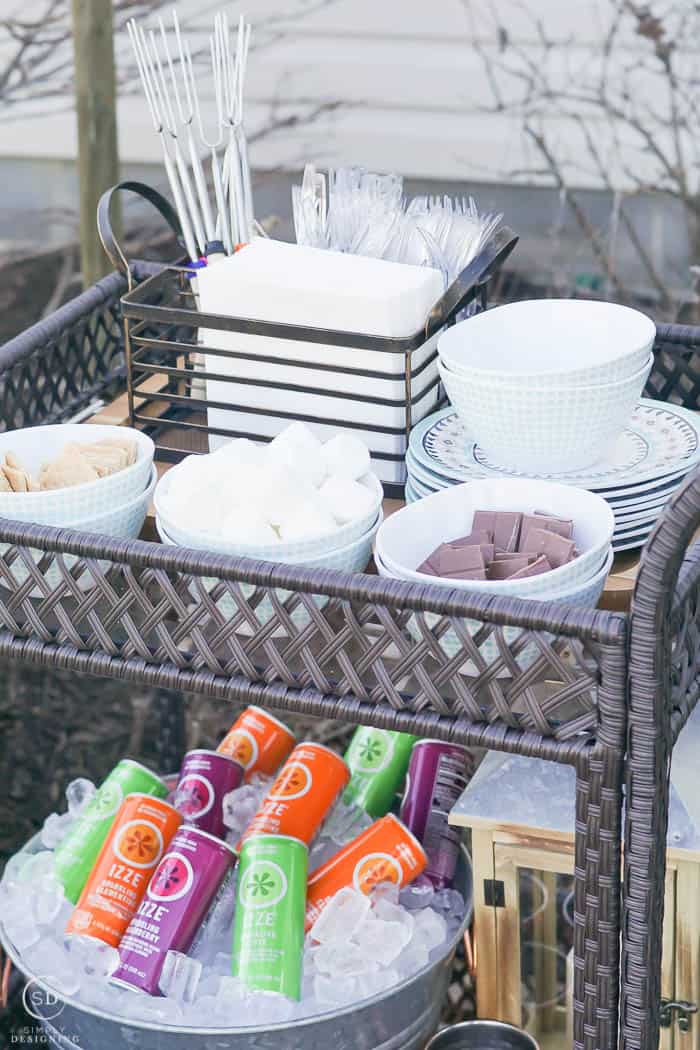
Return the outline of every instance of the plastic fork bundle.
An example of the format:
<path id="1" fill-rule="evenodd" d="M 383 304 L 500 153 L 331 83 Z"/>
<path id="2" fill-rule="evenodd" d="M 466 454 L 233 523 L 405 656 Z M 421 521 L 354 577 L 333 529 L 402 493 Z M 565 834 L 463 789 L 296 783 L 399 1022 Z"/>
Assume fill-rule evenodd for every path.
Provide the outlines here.
<path id="1" fill-rule="evenodd" d="M 129 21 L 128 28 L 146 100 L 154 128 L 161 141 L 165 170 L 181 225 L 187 253 L 193 261 L 204 255 L 210 242 L 222 241 L 228 255 L 240 244 L 249 240 L 254 222 L 253 201 L 246 140 L 243 122 L 244 79 L 252 27 L 240 16 L 234 46 L 227 14 L 216 14 L 209 46 L 215 113 L 214 125 L 206 131 L 201 104 L 202 74 L 195 76 L 190 46 L 182 34 L 176 13 L 173 9 L 174 50 L 162 17 L 158 22 L 158 32 L 145 30 L 135 19 Z M 213 187 L 212 201 L 204 170 L 202 154 L 209 154 Z"/>
<path id="2" fill-rule="evenodd" d="M 329 171 L 327 189 L 325 176 L 307 164 L 301 187 L 295 186 L 292 191 L 293 211 L 297 243 L 417 265 L 428 265 L 442 271 L 446 287 L 456 278 L 495 234 L 503 217 L 500 213 L 480 215 L 474 199 L 430 196 L 420 196 L 407 201 L 403 193 L 403 179 L 397 175 L 378 175 L 356 166 Z"/>

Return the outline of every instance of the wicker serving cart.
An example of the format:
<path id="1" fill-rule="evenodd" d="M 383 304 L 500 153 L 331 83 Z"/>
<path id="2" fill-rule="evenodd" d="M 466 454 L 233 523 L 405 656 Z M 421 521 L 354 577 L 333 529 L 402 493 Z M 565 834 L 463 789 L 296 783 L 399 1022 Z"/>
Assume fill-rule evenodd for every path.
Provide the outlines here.
<path id="1" fill-rule="evenodd" d="M 574 1043 L 589 1050 L 653 1048 L 658 1038 L 660 965 L 669 764 L 673 742 L 698 698 L 700 546 L 689 547 L 700 520 L 700 476 L 694 476 L 676 496 L 645 546 L 630 614 L 462 594 L 366 576 L 282 566 L 135 541 L 124 542 L 44 527 L 0 521 L 0 656 L 46 668 L 81 672 L 167 690 L 174 703 L 181 692 L 193 692 L 296 712 L 395 729 L 570 764 L 576 773 Z M 15 427 L 70 419 L 124 376 L 119 303 L 126 280 L 115 273 L 0 350 L 0 398 L 5 426 Z M 698 408 L 700 329 L 662 327 L 648 394 Z M 449 629 L 461 640 L 461 652 L 447 657 L 439 641 Z M 467 678 L 460 670 L 466 663 L 477 670 Z"/>

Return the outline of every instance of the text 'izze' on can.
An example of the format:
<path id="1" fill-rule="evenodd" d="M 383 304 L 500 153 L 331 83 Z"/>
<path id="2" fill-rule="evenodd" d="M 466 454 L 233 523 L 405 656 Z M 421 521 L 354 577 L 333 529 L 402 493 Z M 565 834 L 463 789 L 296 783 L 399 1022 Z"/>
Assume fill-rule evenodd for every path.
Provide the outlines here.
<path id="1" fill-rule="evenodd" d="M 269 790 L 256 814 L 242 836 L 241 842 L 245 842 L 250 836 L 263 833 L 285 835 L 299 839 L 308 845 L 350 778 L 350 773 L 346 764 L 335 752 L 318 743 L 302 742 L 294 749 Z"/>
<path id="2" fill-rule="evenodd" d="M 461 830 L 448 824 L 449 813 L 464 790 L 473 772 L 474 761 L 471 752 L 465 747 L 436 740 L 421 740 L 414 746 L 408 772 L 405 792 L 400 811 L 401 819 L 422 843 L 428 856 L 426 874 L 438 889 L 451 885 L 457 864 Z"/>
<path id="3" fill-rule="evenodd" d="M 223 800 L 225 795 L 243 784 L 244 768 L 228 756 L 199 748 L 186 753 L 182 764 L 179 781 L 175 792 L 174 803 L 186 822 L 221 838 L 225 837 L 227 829 L 223 817 Z"/>
<path id="4" fill-rule="evenodd" d="M 233 871 L 235 854 L 231 847 L 214 836 L 195 827 L 182 826 L 176 833 L 149 882 L 144 896 L 119 945 L 120 963 L 111 980 L 153 995 L 160 995 L 159 982 L 166 954 L 170 950 L 187 954 L 219 891 Z"/>
<path id="5" fill-rule="evenodd" d="M 393 814 L 386 814 L 309 875 L 305 927 L 310 929 L 328 902 L 341 888 L 352 887 L 366 895 L 381 882 L 392 882 L 402 888 L 423 873 L 427 863 L 426 853 L 418 840 Z"/>
<path id="6" fill-rule="evenodd" d="M 287 836 L 258 835 L 245 842 L 241 851 L 238 870 L 237 903 L 234 921 L 232 959 L 232 972 L 248 989 L 276 992 L 296 1000 L 300 999 L 301 991 L 308 850 L 305 843 Z"/>
<path id="7" fill-rule="evenodd" d="M 413 745 L 417 737 L 394 731 L 361 726 L 354 733 L 344 758 L 351 772 L 351 778 L 342 798 L 347 804 L 354 803 L 372 817 L 377 818 L 385 815 L 391 809 L 396 793 L 402 789 Z"/>
<path id="8" fill-rule="evenodd" d="M 182 821 L 182 817 L 168 802 L 142 794 L 131 794 L 124 800 L 66 928 L 66 933 L 85 935 L 101 940 L 113 947 L 117 947 L 146 890 L 150 877 Z"/>
<path id="9" fill-rule="evenodd" d="M 125 759 L 119 762 L 99 788 L 83 814 L 55 851 L 56 871 L 63 885 L 66 897 L 73 903 L 77 902 L 122 803 L 126 795 L 135 793 L 146 794 L 165 799 L 169 790 L 164 781 L 149 769 L 130 759 Z"/>
<path id="10" fill-rule="evenodd" d="M 289 755 L 294 747 L 296 739 L 289 727 L 266 711 L 256 706 L 250 706 L 242 712 L 216 750 L 230 757 L 241 764 L 245 770 L 245 779 L 249 780 L 256 773 L 268 776 L 274 775 Z"/>

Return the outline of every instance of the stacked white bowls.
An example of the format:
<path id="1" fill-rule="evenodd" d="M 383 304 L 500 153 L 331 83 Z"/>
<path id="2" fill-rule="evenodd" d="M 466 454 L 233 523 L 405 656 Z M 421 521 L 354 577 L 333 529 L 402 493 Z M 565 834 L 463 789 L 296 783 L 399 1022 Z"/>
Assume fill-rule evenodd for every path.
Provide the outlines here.
<path id="1" fill-rule="evenodd" d="M 598 461 L 618 438 L 638 402 L 652 366 L 655 325 L 645 314 L 617 304 L 580 300 L 536 300 L 513 303 L 487 311 L 449 328 L 438 340 L 439 370 L 448 396 L 473 438 L 492 461 L 504 467 L 534 474 L 555 473 L 585 468 Z"/>
<path id="2" fill-rule="evenodd" d="M 44 525 L 68 527 L 77 531 L 99 533 L 112 537 L 133 538 L 139 535 L 158 479 L 153 463 L 155 449 L 151 439 L 139 431 L 128 427 L 92 424 L 57 424 L 11 431 L 0 435 L 0 461 L 8 453 L 13 453 L 31 475 L 37 478 L 42 464 L 57 458 L 67 444 L 89 444 L 105 440 L 132 441 L 136 443 L 136 458 L 133 464 L 114 474 L 78 485 L 37 492 L 0 492 L 0 517 Z"/>
<path id="3" fill-rule="evenodd" d="M 454 486 L 408 505 L 385 520 L 376 535 L 375 562 L 381 576 L 473 593 L 499 595 L 538 601 L 552 601 L 594 608 L 601 596 L 613 559 L 611 541 L 614 529 L 614 516 L 607 502 L 596 494 L 567 485 L 528 479 L 476 481 Z M 417 568 L 441 544 L 471 533 L 475 510 L 512 511 L 550 514 L 573 521 L 573 535 L 579 554 L 576 559 L 549 572 L 517 580 L 486 581 L 447 579 L 418 572 Z M 453 632 L 449 631 L 441 637 L 441 647 L 452 657 L 461 645 Z M 490 637 L 480 648 L 485 660 L 496 658 L 496 642 Z M 409 623 L 409 630 L 417 637 L 420 630 L 414 617 Z M 506 639 L 518 637 L 518 628 L 505 628 Z M 432 623 L 440 617 L 427 614 L 427 622 Z"/>

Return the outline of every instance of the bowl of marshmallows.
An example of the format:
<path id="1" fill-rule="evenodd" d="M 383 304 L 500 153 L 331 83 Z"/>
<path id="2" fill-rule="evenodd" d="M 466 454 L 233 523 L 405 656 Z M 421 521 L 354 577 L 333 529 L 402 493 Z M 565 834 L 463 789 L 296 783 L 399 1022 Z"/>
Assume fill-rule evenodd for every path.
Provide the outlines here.
<path id="1" fill-rule="evenodd" d="M 164 543 L 237 556 L 353 572 L 363 570 L 369 561 L 373 539 L 382 519 L 382 485 L 370 469 L 370 454 L 363 442 L 351 434 L 341 433 L 322 444 L 306 425 L 295 421 L 264 447 L 245 439 L 234 439 L 210 454 L 189 456 L 160 479 L 154 497 L 158 531 Z"/>

